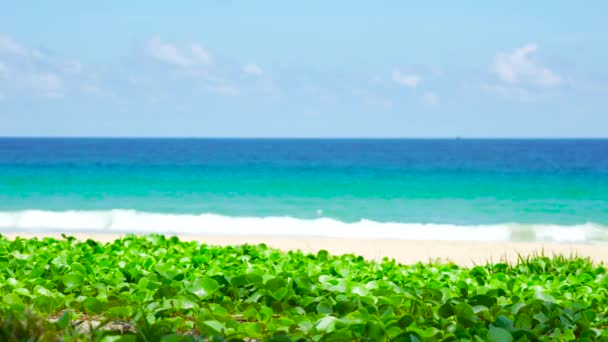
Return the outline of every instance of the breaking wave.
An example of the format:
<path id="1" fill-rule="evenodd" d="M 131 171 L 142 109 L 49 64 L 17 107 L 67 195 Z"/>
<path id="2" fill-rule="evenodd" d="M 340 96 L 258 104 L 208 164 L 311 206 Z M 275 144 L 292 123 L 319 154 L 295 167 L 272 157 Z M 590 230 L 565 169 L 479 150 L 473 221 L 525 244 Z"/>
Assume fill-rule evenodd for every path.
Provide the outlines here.
<path id="1" fill-rule="evenodd" d="M 366 220 L 348 223 L 328 218 L 304 219 L 289 217 L 236 217 L 213 214 L 175 214 L 144 212 L 133 210 L 116 209 L 104 211 L 46 211 L 42 210 L 0 211 L 0 232 L 88 232 L 111 233 L 147 233 L 245 236 L 243 235 L 300 237 L 305 236 L 368 239 L 436 240 L 451 241 L 495 241 L 589 243 L 608 242 L 608 226 L 592 223 L 574 225 L 530 224 L 511 223 L 484 225 L 463 225 L 385 222 Z"/>

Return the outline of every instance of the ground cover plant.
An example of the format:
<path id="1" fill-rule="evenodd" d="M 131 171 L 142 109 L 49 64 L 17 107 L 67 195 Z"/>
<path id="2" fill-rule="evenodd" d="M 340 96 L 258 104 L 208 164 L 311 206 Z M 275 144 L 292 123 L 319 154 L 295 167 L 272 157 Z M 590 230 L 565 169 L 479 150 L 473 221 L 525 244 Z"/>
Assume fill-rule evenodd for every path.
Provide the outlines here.
<path id="1" fill-rule="evenodd" d="M 105 244 L 90 240 L 81 242 L 69 237 L 61 239 L 7 239 L 0 236 L 0 340 L 59 341 L 262 341 L 489 341 L 608 340 L 608 280 L 604 266 L 594 265 L 585 259 L 541 256 L 522 260 L 514 265 L 500 263 L 464 268 L 451 264 L 431 264 L 401 265 L 387 259 L 381 262 L 368 261 L 353 255 L 333 256 L 324 251 L 311 255 L 295 252 L 282 252 L 263 246 L 213 247 L 157 235 L 141 237 L 130 236 Z"/>

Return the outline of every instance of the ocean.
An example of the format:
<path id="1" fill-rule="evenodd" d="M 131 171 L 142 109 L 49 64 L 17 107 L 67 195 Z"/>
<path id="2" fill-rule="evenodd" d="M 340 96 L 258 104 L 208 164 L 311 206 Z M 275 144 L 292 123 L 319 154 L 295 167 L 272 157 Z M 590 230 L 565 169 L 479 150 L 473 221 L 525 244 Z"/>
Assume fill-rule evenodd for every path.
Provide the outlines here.
<path id="1" fill-rule="evenodd" d="M 378 139 L 120 139 L 75 138 L 0 138 L 0 232 L 28 231 L 91 232 L 147 232 L 193 234 L 313 236 L 367 238 L 462 240 L 582 242 L 599 243 L 608 241 L 608 140 Z"/>

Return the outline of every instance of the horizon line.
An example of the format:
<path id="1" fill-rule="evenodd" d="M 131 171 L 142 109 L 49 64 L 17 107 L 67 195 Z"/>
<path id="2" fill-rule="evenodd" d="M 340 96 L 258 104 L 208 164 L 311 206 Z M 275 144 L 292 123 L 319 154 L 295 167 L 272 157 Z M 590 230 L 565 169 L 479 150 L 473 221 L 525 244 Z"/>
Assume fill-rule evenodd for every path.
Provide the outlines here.
<path id="1" fill-rule="evenodd" d="M 19 136 L 4 136 L 0 135 L 0 139 L 109 139 L 132 139 L 134 140 L 139 139 L 176 140 L 180 139 L 199 140 L 608 140 L 608 137 L 591 137 L 569 136 L 542 137 L 526 136 L 519 137 L 505 136 L 481 136 L 477 137 L 473 136 L 455 136 L 401 137 L 385 137 L 347 136 L 343 137 L 321 136 L 299 136 L 293 137 L 271 136 L 151 136 L 79 136 L 31 136 L 27 135 Z"/>

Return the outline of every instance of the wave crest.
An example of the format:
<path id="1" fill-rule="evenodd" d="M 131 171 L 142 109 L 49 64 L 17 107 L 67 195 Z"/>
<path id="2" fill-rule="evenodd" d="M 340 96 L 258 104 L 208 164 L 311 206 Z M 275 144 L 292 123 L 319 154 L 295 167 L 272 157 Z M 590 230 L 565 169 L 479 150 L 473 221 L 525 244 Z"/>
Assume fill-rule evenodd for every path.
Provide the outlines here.
<path id="1" fill-rule="evenodd" d="M 515 241 L 544 242 L 574 242 L 579 243 L 608 242 L 608 227 L 593 223 L 575 225 L 529 224 L 510 223 L 486 225 L 463 225 L 381 222 L 363 220 L 353 223 L 347 223 L 328 218 L 308 219 L 299 219 L 291 217 L 235 217 L 212 214 L 177 214 L 142 212 L 134 210 L 115 209 L 106 211 L 57 211 L 29 210 L 6 212 L 0 212 L 0 228 L 4 231 L 31 231 L 129 233 L 196 234 L 203 235 L 302 236 L 368 239 L 437 240 L 452 241 Z"/>

